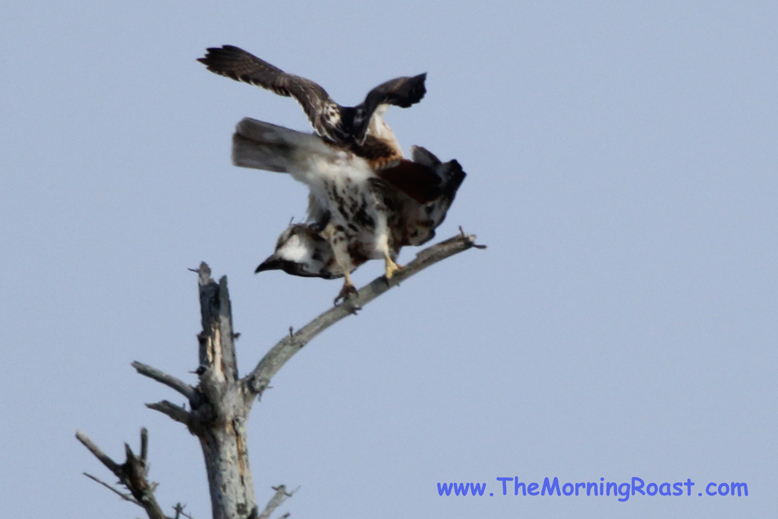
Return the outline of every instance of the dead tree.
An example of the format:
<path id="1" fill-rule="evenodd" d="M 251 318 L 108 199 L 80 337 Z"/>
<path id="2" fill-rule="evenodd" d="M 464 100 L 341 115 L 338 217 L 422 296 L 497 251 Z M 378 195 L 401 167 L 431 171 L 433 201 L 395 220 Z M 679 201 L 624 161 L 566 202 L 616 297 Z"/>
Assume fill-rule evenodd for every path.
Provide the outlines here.
<path id="1" fill-rule="evenodd" d="M 205 460 L 214 519 L 267 519 L 280 504 L 291 495 L 283 485 L 274 488 L 275 494 L 261 513 L 256 503 L 247 447 L 246 424 L 253 402 L 260 397 L 280 368 L 318 334 L 424 268 L 470 248 L 484 248 L 475 244 L 475 236 L 462 234 L 421 251 L 414 260 L 388 280 L 383 275 L 359 290 L 357 295 L 323 313 L 295 333 L 291 332 L 276 344 L 247 375 L 240 377 L 235 352 L 231 309 L 226 276 L 215 282 L 207 264 L 202 263 L 198 271 L 202 326 L 202 332 L 198 335 L 199 351 L 198 383 L 196 387 L 157 369 L 139 362 L 131 363 L 137 372 L 169 387 L 186 397 L 189 403 L 189 410 L 165 400 L 145 405 L 185 425 L 191 433 L 199 439 Z M 126 461 L 120 464 L 110 458 L 81 431 L 75 435 L 118 479 L 130 493 L 124 493 L 93 476 L 86 475 L 117 493 L 123 498 L 144 508 L 150 519 L 168 519 L 154 497 L 155 484 L 148 480 L 147 443 L 149 438 L 144 427 L 141 432 L 140 457 L 125 443 Z M 173 508 L 176 519 L 182 516 L 188 517 L 180 503 Z"/>

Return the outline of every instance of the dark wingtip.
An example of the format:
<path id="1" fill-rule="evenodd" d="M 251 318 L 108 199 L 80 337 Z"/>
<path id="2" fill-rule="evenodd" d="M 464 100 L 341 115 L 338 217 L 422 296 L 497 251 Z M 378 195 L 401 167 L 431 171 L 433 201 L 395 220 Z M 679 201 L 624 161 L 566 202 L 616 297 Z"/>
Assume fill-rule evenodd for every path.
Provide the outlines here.
<path id="1" fill-rule="evenodd" d="M 454 159 L 442 165 L 446 168 L 450 170 L 449 179 L 443 189 L 444 195 L 450 198 L 452 203 L 457 192 L 467 175 L 457 160 Z"/>
<path id="2" fill-rule="evenodd" d="M 228 59 L 235 56 L 235 55 L 245 53 L 241 48 L 230 45 L 223 45 L 220 47 L 207 47 L 205 56 L 196 60 L 202 63 L 212 71 L 216 72 L 213 66 L 224 59 Z"/>
<path id="3" fill-rule="evenodd" d="M 412 89 L 412 95 L 410 101 L 411 105 L 419 102 L 424 97 L 427 91 L 425 83 L 427 74 L 426 72 L 413 77 L 413 82 L 415 83 Z"/>

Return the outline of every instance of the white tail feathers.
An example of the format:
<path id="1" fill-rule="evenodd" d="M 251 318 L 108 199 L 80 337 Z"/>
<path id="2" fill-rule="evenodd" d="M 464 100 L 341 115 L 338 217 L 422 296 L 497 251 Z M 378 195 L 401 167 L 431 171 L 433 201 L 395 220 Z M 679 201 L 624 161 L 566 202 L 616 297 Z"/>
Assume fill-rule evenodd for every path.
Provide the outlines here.
<path id="1" fill-rule="evenodd" d="M 300 132 L 279 126 L 245 117 L 237 126 L 233 138 L 232 159 L 235 166 L 287 173 L 305 156 L 318 155 L 330 156 L 335 154 L 336 150 L 329 146 L 316 135 Z"/>

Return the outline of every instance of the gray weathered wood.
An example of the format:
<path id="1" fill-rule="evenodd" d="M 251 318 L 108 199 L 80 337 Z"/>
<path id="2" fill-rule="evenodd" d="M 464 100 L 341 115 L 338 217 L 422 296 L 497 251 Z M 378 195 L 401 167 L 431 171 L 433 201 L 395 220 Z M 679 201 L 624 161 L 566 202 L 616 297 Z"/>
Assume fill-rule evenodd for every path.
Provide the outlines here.
<path id="1" fill-rule="evenodd" d="M 79 441 L 108 468 L 131 493 L 132 499 L 114 489 L 111 489 L 124 498 L 144 508 L 150 519 L 167 519 L 156 500 L 154 494 L 155 484 L 149 482 L 147 478 L 147 461 L 145 457 L 147 452 L 147 432 L 144 427 L 141 431 L 141 458 L 137 457 L 126 443 L 125 446 L 126 462 L 119 465 L 108 456 L 83 432 L 77 431 L 76 436 Z M 92 479 L 106 486 L 111 487 L 93 476 L 86 475 Z"/>
<path id="2" fill-rule="evenodd" d="M 289 359 L 318 334 L 430 265 L 470 248 L 484 248 L 475 244 L 475 236 L 462 234 L 421 251 L 413 261 L 397 272 L 389 282 L 383 275 L 358 291 L 356 296 L 326 311 L 295 333 L 291 333 L 273 347 L 247 376 L 240 379 L 235 351 L 231 309 L 226 277 L 222 277 L 217 284 L 211 277 L 211 269 L 203 262 L 198 270 L 202 331 L 198 334 L 199 350 L 198 384 L 195 388 L 173 376 L 140 362 L 133 362 L 132 366 L 140 373 L 171 388 L 188 399 L 189 409 L 164 400 L 146 405 L 185 425 L 200 441 L 205 460 L 214 519 L 267 519 L 284 500 L 291 496 L 282 485 L 275 488 L 276 492 L 261 514 L 256 504 L 247 446 L 246 423 L 254 401 L 268 386 L 271 379 Z M 126 446 L 127 463 L 120 465 L 109 458 L 81 432 L 76 433 L 78 438 L 131 492 L 131 497 L 112 489 L 124 498 L 142 505 L 151 519 L 165 519 L 153 495 L 154 485 L 147 482 L 147 438 L 145 428 L 142 433 L 140 459 Z M 182 513 L 180 505 L 176 509 L 176 517 Z"/>
<path id="3" fill-rule="evenodd" d="M 234 347 L 234 336 L 230 303 L 226 277 L 222 277 L 218 284 L 211 279 L 209 266 L 202 262 L 199 272 L 199 281 L 203 332 L 199 334 L 200 348 L 200 360 L 198 392 L 202 395 L 202 401 L 192 406 L 192 414 L 196 423 L 189 428 L 199 438 L 205 459 L 214 519 L 235 519 L 248 516 L 256 506 L 252 475 L 249 462 L 245 424 L 253 402 L 252 394 L 246 392 L 239 380 Z"/>
<path id="4" fill-rule="evenodd" d="M 173 376 L 145 364 L 136 361 L 131 364 L 140 374 L 149 377 L 177 391 L 191 401 L 196 401 L 199 396 L 194 388 Z"/>

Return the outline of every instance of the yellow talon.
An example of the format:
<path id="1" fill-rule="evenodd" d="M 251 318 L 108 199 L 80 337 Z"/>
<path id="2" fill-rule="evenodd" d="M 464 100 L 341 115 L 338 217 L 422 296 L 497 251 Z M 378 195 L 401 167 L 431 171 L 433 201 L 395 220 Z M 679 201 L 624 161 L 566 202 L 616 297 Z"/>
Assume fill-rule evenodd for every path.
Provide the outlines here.
<path id="1" fill-rule="evenodd" d="M 386 264 L 385 271 L 385 275 L 387 279 L 391 279 L 396 271 L 397 271 L 403 268 L 394 262 L 388 255 L 385 259 Z"/>
<path id="2" fill-rule="evenodd" d="M 350 276 L 347 272 L 344 277 L 345 277 L 345 281 L 343 286 L 337 297 L 336 297 L 333 304 L 337 305 L 339 301 L 348 299 L 350 295 L 357 296 L 358 292 L 354 285 L 353 285 L 351 281 Z"/>

